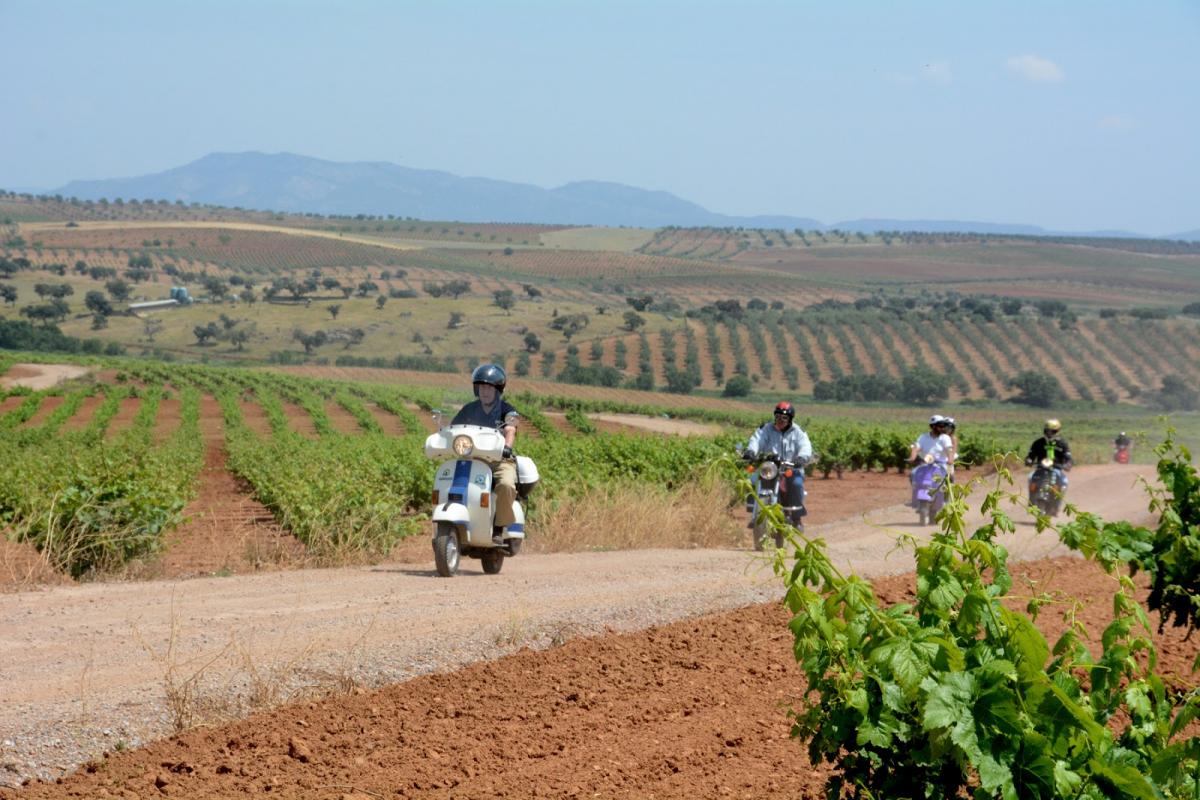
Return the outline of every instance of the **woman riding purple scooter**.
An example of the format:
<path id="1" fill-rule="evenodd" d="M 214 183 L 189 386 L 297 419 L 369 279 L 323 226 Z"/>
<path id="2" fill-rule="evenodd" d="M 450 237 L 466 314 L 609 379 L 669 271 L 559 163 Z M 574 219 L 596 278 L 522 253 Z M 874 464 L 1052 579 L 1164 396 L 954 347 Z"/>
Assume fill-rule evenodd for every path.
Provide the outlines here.
<path id="1" fill-rule="evenodd" d="M 918 511 L 920 525 L 931 523 L 945 501 L 943 485 L 948 478 L 948 466 L 954 462 L 956 455 L 953 441 L 948 432 L 949 426 L 946 417 L 935 413 L 929 420 L 930 431 L 921 435 L 911 446 L 909 460 L 916 464 L 910 476 L 912 487 L 912 496 L 909 505 Z"/>

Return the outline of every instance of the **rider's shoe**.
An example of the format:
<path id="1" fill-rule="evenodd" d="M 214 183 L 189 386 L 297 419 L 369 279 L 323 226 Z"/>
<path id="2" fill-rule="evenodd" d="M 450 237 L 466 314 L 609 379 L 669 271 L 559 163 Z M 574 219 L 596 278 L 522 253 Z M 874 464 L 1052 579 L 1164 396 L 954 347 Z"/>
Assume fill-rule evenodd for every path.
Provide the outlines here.
<path id="1" fill-rule="evenodd" d="M 500 546 L 504 544 L 503 534 L 504 528 L 498 526 L 493 528 L 492 540 L 494 545 Z"/>

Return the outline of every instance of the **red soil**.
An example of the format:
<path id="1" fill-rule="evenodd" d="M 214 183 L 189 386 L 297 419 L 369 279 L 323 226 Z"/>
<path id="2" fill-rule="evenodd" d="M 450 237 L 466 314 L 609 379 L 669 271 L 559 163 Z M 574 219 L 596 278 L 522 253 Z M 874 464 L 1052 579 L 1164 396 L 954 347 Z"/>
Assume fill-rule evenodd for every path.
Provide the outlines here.
<path id="1" fill-rule="evenodd" d="M 154 430 L 155 441 L 160 442 L 170 437 L 179 427 L 181 420 L 181 401 L 175 393 L 172 396 L 161 400 L 159 404 Z M 202 413 L 204 408 L 202 404 Z"/>
<path id="2" fill-rule="evenodd" d="M 372 403 L 367 403 L 367 408 L 385 433 L 391 436 L 402 436 L 407 432 L 401 420 L 394 414 Z"/>
<path id="3" fill-rule="evenodd" d="M 335 401 L 329 401 L 324 404 L 326 413 L 334 430 L 347 435 L 359 435 L 362 431 L 357 420 L 348 411 Z"/>
<path id="4" fill-rule="evenodd" d="M 106 436 L 112 437 L 131 426 L 141 406 L 141 398 L 127 397 L 121 400 L 117 414 L 111 419 L 106 431 Z"/>
<path id="5" fill-rule="evenodd" d="M 293 431 L 310 438 L 316 438 L 318 434 L 310 414 L 299 405 L 285 401 L 281 403 L 290 427 Z"/>
<path id="6" fill-rule="evenodd" d="M 0 402 L 0 415 L 5 414 L 13 410 L 22 404 L 26 398 L 20 395 L 17 395 L 5 398 Z"/>
<path id="7" fill-rule="evenodd" d="M 423 426 L 425 433 L 432 433 L 437 431 L 439 427 L 435 422 L 431 414 L 418 406 L 414 404 L 410 404 L 406 407 L 417 416 Z"/>
<path id="8" fill-rule="evenodd" d="M 65 397 L 58 395 L 51 395 L 43 398 L 36 412 L 24 423 L 22 427 L 29 428 L 36 428 L 42 425 L 51 414 L 60 406 L 65 402 Z"/>
<path id="9" fill-rule="evenodd" d="M 243 421 L 250 430 L 260 435 L 269 436 L 272 432 L 268 417 L 260 404 L 251 400 L 242 399 L 239 403 Z"/>
<path id="10" fill-rule="evenodd" d="M 60 430 L 66 431 L 75 430 L 81 430 L 87 428 L 95 414 L 96 409 L 104 402 L 105 398 L 102 394 L 96 394 L 84 399 L 74 415 L 64 422 Z"/>
<path id="11" fill-rule="evenodd" d="M 274 568 L 293 567 L 304 563 L 305 547 L 277 523 L 269 510 L 250 496 L 250 488 L 227 470 L 223 436 L 223 419 L 220 407 L 215 399 L 207 395 L 200 402 L 200 430 L 205 443 L 205 464 L 199 476 L 197 496 L 184 511 L 187 521 L 169 534 L 164 555 L 158 565 L 164 577 L 183 577 L 212 574 L 217 572 L 242 573 Z"/>

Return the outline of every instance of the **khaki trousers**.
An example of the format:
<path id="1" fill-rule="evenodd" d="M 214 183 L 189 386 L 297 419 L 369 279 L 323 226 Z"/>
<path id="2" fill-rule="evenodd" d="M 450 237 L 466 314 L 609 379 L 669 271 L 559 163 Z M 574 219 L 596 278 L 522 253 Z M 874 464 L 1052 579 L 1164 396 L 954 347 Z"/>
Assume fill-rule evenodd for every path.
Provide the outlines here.
<path id="1" fill-rule="evenodd" d="M 501 527 L 507 527 L 515 522 L 515 518 L 512 508 L 517 496 L 517 469 L 514 461 L 503 461 L 493 469 L 493 493 L 495 505 L 494 526 Z"/>

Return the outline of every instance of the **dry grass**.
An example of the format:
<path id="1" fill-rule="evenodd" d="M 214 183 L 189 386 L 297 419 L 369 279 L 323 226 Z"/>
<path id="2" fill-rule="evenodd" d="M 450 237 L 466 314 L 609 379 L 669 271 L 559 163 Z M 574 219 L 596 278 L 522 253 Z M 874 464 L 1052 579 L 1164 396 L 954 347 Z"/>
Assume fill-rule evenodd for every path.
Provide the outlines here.
<path id="1" fill-rule="evenodd" d="M 171 726 L 177 733 L 200 726 L 223 724 L 262 711 L 308 699 L 360 692 L 366 683 L 359 674 L 366 643 L 376 624 L 378 609 L 354 643 L 331 650 L 323 648 L 317 639 L 310 639 L 287 654 L 258 652 L 252 644 L 232 631 L 222 648 L 188 656 L 183 655 L 181 623 L 173 602 L 166 640 L 160 649 L 150 644 L 135 625 L 133 635 L 140 645 L 160 667 L 164 703 Z M 81 697 L 84 691 L 86 672 L 81 681 Z"/>
<path id="2" fill-rule="evenodd" d="M 70 577 L 55 568 L 43 554 L 39 552 L 32 543 L 12 541 L 8 532 L 0 531 L 0 592 L 10 592 L 27 591 L 40 586 L 68 584 L 72 582 Z"/>
<path id="3" fill-rule="evenodd" d="M 167 640 L 161 650 L 157 650 L 145 640 L 138 628 L 134 626 L 133 635 L 139 644 L 161 668 L 166 709 L 173 729 L 177 732 L 227 718 L 221 703 L 216 703 L 208 689 L 220 664 L 234 647 L 233 637 L 219 652 L 185 659 L 180 654 L 180 621 L 173 598 Z"/>
<path id="4" fill-rule="evenodd" d="M 527 617 L 523 612 L 515 612 L 510 614 L 506 620 L 496 632 L 493 641 L 498 647 L 507 648 L 515 648 L 526 644 L 535 637 Z"/>
<path id="5" fill-rule="evenodd" d="M 662 548 L 731 548 L 743 543 L 744 532 L 728 513 L 731 500 L 728 490 L 718 485 L 701 482 L 670 493 L 658 487 L 609 486 L 593 489 L 578 497 L 568 499 L 538 515 L 535 534 L 526 542 L 530 551 L 543 553 Z"/>

